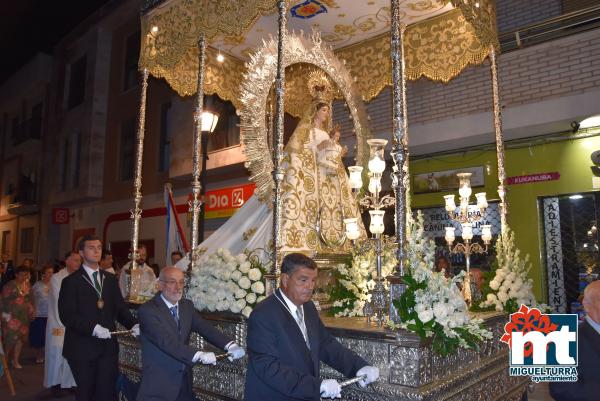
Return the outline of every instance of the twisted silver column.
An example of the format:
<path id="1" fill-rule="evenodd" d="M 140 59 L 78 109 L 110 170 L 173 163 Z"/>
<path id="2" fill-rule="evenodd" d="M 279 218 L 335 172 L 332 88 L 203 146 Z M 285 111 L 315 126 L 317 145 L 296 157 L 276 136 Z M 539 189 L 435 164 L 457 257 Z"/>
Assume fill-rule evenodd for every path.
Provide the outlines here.
<path id="1" fill-rule="evenodd" d="M 284 172 L 281 168 L 281 163 L 283 146 L 284 116 L 284 91 L 285 75 L 284 54 L 286 30 L 286 0 L 278 0 L 278 37 L 277 60 L 277 71 L 275 85 L 275 128 L 273 138 L 273 173 L 274 185 L 273 208 L 273 242 L 272 265 L 270 273 L 266 276 L 267 282 L 267 293 L 271 293 L 276 288 L 277 282 L 277 278 L 280 272 L 281 224 L 281 182 L 284 176 Z"/>
<path id="2" fill-rule="evenodd" d="M 502 124 L 500 100 L 498 79 L 496 55 L 493 45 L 491 45 L 489 50 L 491 73 L 493 101 L 494 125 L 497 157 L 498 179 L 499 183 L 498 190 L 500 201 L 501 233 L 504 234 L 507 227 L 507 221 L 508 205 L 506 201 L 506 189 L 505 184 L 506 180 L 505 163 L 505 154 L 502 129 Z"/>
<path id="3" fill-rule="evenodd" d="M 407 190 L 406 186 L 408 169 L 408 139 L 406 135 L 405 115 L 406 109 L 405 67 L 403 43 L 405 26 L 400 23 L 399 0 L 391 0 L 391 47 L 393 92 L 392 96 L 393 124 L 393 139 L 392 155 L 396 169 L 394 173 L 395 177 L 394 183 L 395 201 L 395 221 L 397 248 L 396 254 L 397 260 L 397 267 L 393 275 L 388 277 L 389 285 L 389 310 L 390 318 L 397 323 L 400 319 L 393 304 L 394 300 L 399 298 L 405 290 L 405 286 L 402 282 L 402 277 L 405 273 L 405 253 L 407 200 Z"/>
<path id="4" fill-rule="evenodd" d="M 200 176 L 200 167 L 202 147 L 201 141 L 202 131 L 202 115 L 203 109 L 205 60 L 206 54 L 205 34 L 201 32 L 198 44 L 198 73 L 197 82 L 196 105 L 194 113 L 193 163 L 192 186 L 192 199 L 189 203 L 189 210 L 192 215 L 191 240 L 191 250 L 190 254 L 191 268 L 190 273 L 196 269 L 199 258 L 198 240 L 199 220 L 201 201 L 199 196 L 201 191 Z"/>
<path id="5" fill-rule="evenodd" d="M 131 247 L 130 260 L 131 260 L 130 273 L 137 268 L 138 248 L 140 225 L 140 221 L 142 213 L 141 205 L 142 197 L 141 189 L 142 185 L 143 148 L 144 147 L 145 127 L 146 102 L 147 96 L 148 78 L 149 74 L 148 69 L 144 69 L 142 73 L 142 85 L 140 99 L 140 106 L 138 119 L 137 136 L 137 142 L 135 166 L 134 177 L 134 205 L 131 211 L 132 227 Z M 129 299 L 129 292 L 131 288 L 131 273 L 128 280 L 129 287 L 127 291 Z"/>

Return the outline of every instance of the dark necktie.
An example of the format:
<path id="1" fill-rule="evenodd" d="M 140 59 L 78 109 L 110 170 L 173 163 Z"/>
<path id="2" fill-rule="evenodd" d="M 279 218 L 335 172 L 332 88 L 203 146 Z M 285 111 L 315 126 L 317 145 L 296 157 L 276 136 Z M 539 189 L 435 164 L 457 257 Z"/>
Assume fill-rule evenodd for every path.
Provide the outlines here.
<path id="1" fill-rule="evenodd" d="M 178 306 L 176 305 L 169 308 L 171 313 L 177 324 L 178 331 L 180 332 L 180 321 L 178 315 Z"/>
<path id="2" fill-rule="evenodd" d="M 98 280 L 98 272 L 96 271 L 91 275 L 93 276 L 94 286 L 96 290 L 99 295 L 101 294 L 101 287 Z"/>
<path id="3" fill-rule="evenodd" d="M 307 330 L 304 318 L 303 310 L 299 307 L 296 310 L 297 321 L 301 330 L 303 336 L 305 340 L 307 346 L 310 350 L 310 345 L 308 337 Z"/>

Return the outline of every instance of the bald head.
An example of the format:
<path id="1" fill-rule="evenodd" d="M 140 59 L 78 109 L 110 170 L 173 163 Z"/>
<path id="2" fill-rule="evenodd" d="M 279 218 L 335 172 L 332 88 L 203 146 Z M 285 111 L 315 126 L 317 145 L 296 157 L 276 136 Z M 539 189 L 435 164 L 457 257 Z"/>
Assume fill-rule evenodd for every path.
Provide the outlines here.
<path id="1" fill-rule="evenodd" d="M 584 309 L 589 317 L 597 323 L 600 323 L 600 281 L 594 281 L 587 285 L 584 291 L 584 296 L 583 303 Z"/>
<path id="2" fill-rule="evenodd" d="M 183 289 L 185 284 L 184 273 L 176 267 L 169 266 L 162 269 L 159 274 L 159 288 L 163 296 L 172 304 L 176 304 L 181 298 L 183 293 Z"/>

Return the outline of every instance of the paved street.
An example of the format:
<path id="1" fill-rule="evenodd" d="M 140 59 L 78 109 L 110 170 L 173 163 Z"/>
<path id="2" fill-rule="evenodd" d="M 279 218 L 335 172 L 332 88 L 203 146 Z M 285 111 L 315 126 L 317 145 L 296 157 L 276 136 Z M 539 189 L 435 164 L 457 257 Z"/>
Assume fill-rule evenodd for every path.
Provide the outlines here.
<path id="1" fill-rule="evenodd" d="M 35 364 L 35 352 L 28 348 L 24 349 L 21 361 L 23 369 L 12 369 L 11 372 L 15 386 L 16 392 L 16 396 L 11 398 L 5 376 L 0 377 L 0 401 L 20 401 L 49 400 L 74 401 L 75 397 L 71 394 L 65 391 L 60 396 L 56 397 L 47 389 L 43 388 L 43 381 L 44 369 L 43 364 Z"/>

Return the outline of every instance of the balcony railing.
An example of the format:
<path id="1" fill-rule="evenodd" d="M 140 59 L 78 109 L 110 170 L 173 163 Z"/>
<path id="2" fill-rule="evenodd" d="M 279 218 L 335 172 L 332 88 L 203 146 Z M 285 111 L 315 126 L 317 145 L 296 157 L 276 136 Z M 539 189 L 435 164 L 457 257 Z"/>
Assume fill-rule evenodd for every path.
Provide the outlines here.
<path id="1" fill-rule="evenodd" d="M 598 28 L 600 27 L 600 5 L 561 15 L 547 20 L 543 22 L 526 26 L 510 32 L 504 33 L 499 35 L 499 39 L 502 52 L 515 50 L 559 38 Z"/>

